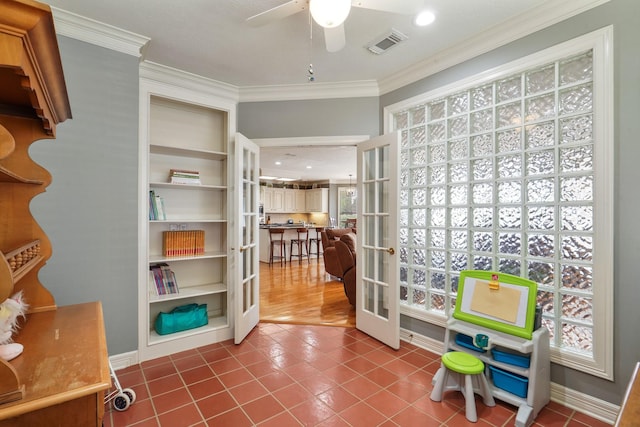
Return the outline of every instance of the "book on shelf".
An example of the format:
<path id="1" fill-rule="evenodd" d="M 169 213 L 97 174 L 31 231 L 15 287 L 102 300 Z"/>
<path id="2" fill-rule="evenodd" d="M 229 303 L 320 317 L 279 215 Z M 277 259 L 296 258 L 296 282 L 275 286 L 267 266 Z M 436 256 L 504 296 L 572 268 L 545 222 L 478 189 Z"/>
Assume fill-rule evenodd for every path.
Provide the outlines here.
<path id="1" fill-rule="evenodd" d="M 150 265 L 150 277 L 151 281 L 155 286 L 155 294 L 158 295 L 178 294 L 179 290 L 175 274 L 166 263 L 160 263 Z"/>
<path id="2" fill-rule="evenodd" d="M 168 257 L 179 256 L 194 256 L 204 254 L 205 243 L 204 242 L 204 230 L 181 230 L 177 231 L 163 231 L 163 255 Z"/>
<path id="3" fill-rule="evenodd" d="M 164 204 L 164 199 L 160 196 L 156 194 L 154 190 L 149 190 L 149 220 L 166 220 L 166 216 Z"/>
<path id="4" fill-rule="evenodd" d="M 185 184 L 200 185 L 201 181 L 199 171 L 195 171 L 175 169 L 171 169 L 169 175 L 170 183 L 175 184 Z"/>

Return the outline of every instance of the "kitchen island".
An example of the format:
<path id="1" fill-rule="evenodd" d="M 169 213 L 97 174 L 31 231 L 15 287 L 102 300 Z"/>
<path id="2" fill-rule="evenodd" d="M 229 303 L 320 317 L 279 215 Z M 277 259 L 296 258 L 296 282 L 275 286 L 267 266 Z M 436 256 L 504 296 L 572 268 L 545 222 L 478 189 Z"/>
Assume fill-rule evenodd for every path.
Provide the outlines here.
<path id="1" fill-rule="evenodd" d="M 297 238 L 297 234 L 296 229 L 303 227 L 309 229 L 309 238 L 315 237 L 314 228 L 323 226 L 312 224 L 299 223 L 289 224 L 283 223 L 285 224 L 276 224 L 260 225 L 259 238 L 259 261 L 267 263 L 269 262 L 269 228 L 285 228 L 284 238 L 286 242 L 287 260 L 288 261 L 290 254 L 290 240 Z"/>

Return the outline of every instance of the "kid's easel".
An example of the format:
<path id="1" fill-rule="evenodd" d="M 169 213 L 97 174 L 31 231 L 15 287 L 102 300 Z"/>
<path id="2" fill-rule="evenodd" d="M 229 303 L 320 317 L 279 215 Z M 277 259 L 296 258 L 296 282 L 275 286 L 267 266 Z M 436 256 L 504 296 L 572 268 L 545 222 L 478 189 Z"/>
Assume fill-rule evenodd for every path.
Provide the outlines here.
<path id="1" fill-rule="evenodd" d="M 445 351 L 455 350 L 468 352 L 484 361 L 492 395 L 496 398 L 519 407 L 515 422 L 516 427 L 529 427 L 539 412 L 550 400 L 550 390 L 549 331 L 543 327 L 535 329 L 537 286 L 535 282 L 517 276 L 495 272 L 467 270 L 461 273 L 455 309 L 452 318 L 448 321 L 445 337 Z"/>

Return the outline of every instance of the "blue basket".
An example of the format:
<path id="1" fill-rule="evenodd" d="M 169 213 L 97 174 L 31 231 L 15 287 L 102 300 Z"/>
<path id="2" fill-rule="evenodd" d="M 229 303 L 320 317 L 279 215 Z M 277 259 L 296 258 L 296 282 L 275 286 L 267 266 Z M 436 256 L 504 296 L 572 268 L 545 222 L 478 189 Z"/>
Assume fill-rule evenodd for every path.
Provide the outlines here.
<path id="1" fill-rule="evenodd" d="M 526 378 L 516 374 L 511 373 L 493 366 L 489 366 L 494 385 L 498 388 L 502 389 L 522 398 L 526 398 L 527 396 L 528 386 L 529 380 Z"/>
<path id="2" fill-rule="evenodd" d="M 478 352 L 482 352 L 482 353 L 486 352 L 486 350 L 476 346 L 473 343 L 473 338 L 470 336 L 464 334 L 458 333 L 456 336 L 455 341 L 457 344 L 465 348 Z"/>
<path id="3" fill-rule="evenodd" d="M 529 368 L 530 364 L 530 355 L 517 354 L 507 351 L 495 348 L 491 350 L 493 358 L 497 361 L 508 364 L 525 368 Z"/>

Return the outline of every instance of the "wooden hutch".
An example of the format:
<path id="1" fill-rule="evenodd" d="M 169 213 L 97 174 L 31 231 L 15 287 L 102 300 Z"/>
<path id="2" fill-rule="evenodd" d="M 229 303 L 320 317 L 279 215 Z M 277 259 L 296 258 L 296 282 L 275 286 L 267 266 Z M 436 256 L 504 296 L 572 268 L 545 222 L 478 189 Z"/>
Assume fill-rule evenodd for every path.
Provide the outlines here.
<path id="1" fill-rule="evenodd" d="M 38 273 L 51 255 L 51 243 L 30 212 L 30 201 L 44 191 L 51 181 L 51 174 L 29 157 L 28 148 L 35 140 L 55 138 L 56 125 L 71 117 L 52 14 L 48 5 L 29 0 L 0 0 L 0 302 L 21 290 L 30 310 L 13 340 L 24 346 L 23 354 L 8 362 L 0 359 L 0 426 L 101 426 L 104 413 L 104 393 L 110 386 L 110 376 L 101 304 L 97 302 L 57 307 L 53 295 L 39 282 Z"/>

